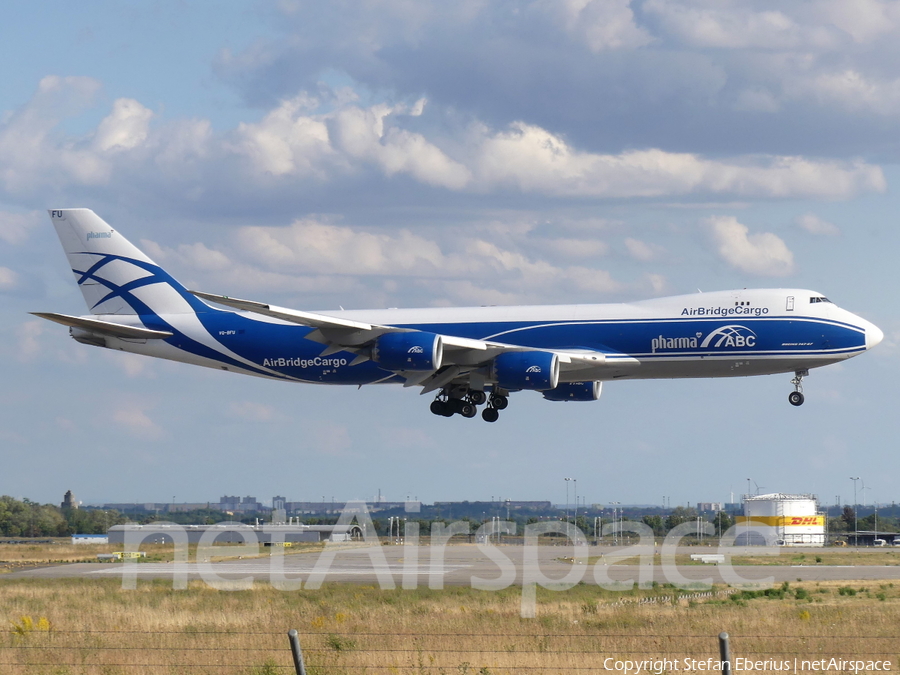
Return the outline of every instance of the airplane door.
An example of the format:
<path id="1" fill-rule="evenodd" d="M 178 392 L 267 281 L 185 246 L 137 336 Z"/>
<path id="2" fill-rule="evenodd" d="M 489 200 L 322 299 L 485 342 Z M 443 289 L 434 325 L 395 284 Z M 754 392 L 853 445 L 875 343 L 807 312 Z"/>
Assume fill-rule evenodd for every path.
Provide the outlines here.
<path id="1" fill-rule="evenodd" d="M 793 311 L 794 309 L 794 296 L 787 296 L 786 301 L 786 311 Z"/>

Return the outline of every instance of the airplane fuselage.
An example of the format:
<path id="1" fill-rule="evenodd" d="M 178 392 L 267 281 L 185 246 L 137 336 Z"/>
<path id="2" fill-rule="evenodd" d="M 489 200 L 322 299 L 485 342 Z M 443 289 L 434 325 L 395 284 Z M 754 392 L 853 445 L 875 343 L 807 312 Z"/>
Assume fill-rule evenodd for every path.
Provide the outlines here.
<path id="1" fill-rule="evenodd" d="M 755 289 L 695 294 L 616 304 L 364 310 L 319 313 L 328 316 L 479 340 L 491 340 L 524 347 L 605 353 L 603 365 L 561 374 L 560 381 L 744 376 L 802 371 L 840 361 L 861 353 L 881 339 L 881 331 L 869 322 L 835 305 L 816 292 L 799 289 Z M 399 376 L 371 361 L 351 365 L 357 355 L 347 351 L 323 354 L 324 344 L 307 338 L 315 329 L 251 313 L 210 308 L 207 312 L 132 317 L 134 325 L 175 333 L 165 341 L 105 338 L 107 347 L 248 374 L 309 383 L 360 385 L 403 381 Z M 126 317 L 108 317 L 122 324 Z"/>

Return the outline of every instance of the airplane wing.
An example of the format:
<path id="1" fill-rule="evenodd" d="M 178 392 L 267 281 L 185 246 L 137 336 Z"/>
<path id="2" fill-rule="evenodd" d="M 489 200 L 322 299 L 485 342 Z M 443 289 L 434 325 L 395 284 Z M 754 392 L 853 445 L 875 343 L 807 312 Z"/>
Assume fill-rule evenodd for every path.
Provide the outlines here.
<path id="1" fill-rule="evenodd" d="M 100 320 L 55 313 L 32 312 L 31 314 L 66 326 L 80 328 L 96 333 L 116 337 L 130 339 L 163 339 L 174 336 L 172 332 L 153 330 L 141 327 L 129 326 Z"/>
<path id="2" fill-rule="evenodd" d="M 443 355 L 441 366 L 434 371 L 394 371 L 406 380 L 404 386 L 423 386 L 423 394 L 440 388 L 456 380 L 465 379 L 473 372 L 487 365 L 498 355 L 505 352 L 548 352 L 557 356 L 561 373 L 592 369 L 606 365 L 608 356 L 614 357 L 616 366 L 640 364 L 637 360 L 624 354 L 583 349 L 544 349 L 484 340 L 440 334 Z M 357 354 L 351 365 L 361 363 L 371 358 L 371 347 L 378 338 L 389 333 L 417 333 L 416 329 L 373 324 L 275 306 L 263 303 L 196 291 L 189 292 L 204 300 L 241 310 L 272 317 L 315 329 L 305 338 L 324 344 L 323 357 L 343 350 Z"/>

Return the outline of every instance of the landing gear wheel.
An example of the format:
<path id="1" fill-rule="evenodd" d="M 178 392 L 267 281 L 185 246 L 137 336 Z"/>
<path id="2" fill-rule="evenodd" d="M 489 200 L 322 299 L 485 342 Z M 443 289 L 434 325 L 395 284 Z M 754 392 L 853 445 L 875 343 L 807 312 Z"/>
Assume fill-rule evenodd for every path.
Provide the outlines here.
<path id="1" fill-rule="evenodd" d="M 434 400 L 430 406 L 430 411 L 436 415 L 443 416 L 445 413 L 446 404 L 439 400 Z"/>
<path id="2" fill-rule="evenodd" d="M 459 412 L 463 417 L 468 418 L 473 418 L 477 414 L 477 410 L 476 406 L 470 403 L 463 402 L 459 409 Z"/>
<path id="3" fill-rule="evenodd" d="M 485 403 L 487 399 L 487 396 L 484 391 L 472 390 L 469 394 L 469 399 L 471 403 L 477 406 Z"/>
<path id="4" fill-rule="evenodd" d="M 491 396 L 490 403 L 491 407 L 497 410 L 504 410 L 508 405 L 508 398 L 504 396 L 494 394 Z"/>
<path id="5" fill-rule="evenodd" d="M 484 421 L 492 423 L 497 421 L 499 418 L 499 411 L 494 408 L 485 408 L 482 412 L 482 417 Z"/>
<path id="6" fill-rule="evenodd" d="M 795 372 L 795 376 L 790 383 L 794 385 L 795 391 L 789 394 L 789 401 L 791 405 L 796 406 L 802 405 L 804 401 L 804 396 L 802 392 L 802 379 L 809 374 L 808 370 L 799 370 Z"/>

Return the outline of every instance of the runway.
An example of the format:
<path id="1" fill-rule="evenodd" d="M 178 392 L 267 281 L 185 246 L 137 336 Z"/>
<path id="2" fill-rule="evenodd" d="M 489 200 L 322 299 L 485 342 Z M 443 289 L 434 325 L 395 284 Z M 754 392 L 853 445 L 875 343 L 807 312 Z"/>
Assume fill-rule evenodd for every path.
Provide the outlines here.
<path id="1" fill-rule="evenodd" d="M 637 581 L 667 583 L 686 588 L 696 588 L 709 583 L 737 585 L 755 582 L 869 580 L 900 580 L 900 565 L 872 565 L 842 566 L 777 564 L 746 566 L 692 564 L 682 565 L 660 565 L 658 555 L 653 565 L 611 564 L 605 562 L 616 550 L 609 547 L 590 547 L 542 546 L 537 547 L 456 545 L 443 547 L 415 546 L 342 546 L 326 551 L 238 559 L 209 563 L 82 563 L 55 565 L 5 574 L 0 579 L 63 578 L 202 579 L 209 583 L 243 581 L 299 584 L 341 582 L 410 587 L 472 586 L 478 588 L 496 588 L 533 583 L 545 586 L 562 586 L 583 583 L 617 587 Z M 591 565 L 563 559 L 577 554 L 584 557 L 591 556 Z M 697 548 L 684 548 L 678 554 L 697 553 Z"/>

